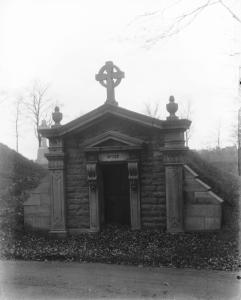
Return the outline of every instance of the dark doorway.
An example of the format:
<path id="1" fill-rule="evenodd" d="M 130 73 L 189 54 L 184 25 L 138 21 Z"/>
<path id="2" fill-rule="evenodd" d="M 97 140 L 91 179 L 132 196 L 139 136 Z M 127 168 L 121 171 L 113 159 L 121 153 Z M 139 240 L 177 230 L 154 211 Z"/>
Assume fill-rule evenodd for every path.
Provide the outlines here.
<path id="1" fill-rule="evenodd" d="M 130 212 L 129 189 L 129 185 L 127 165 L 121 164 L 109 164 L 105 165 L 102 165 L 103 191 L 102 208 L 102 217 L 103 223 L 108 224 L 115 224 L 130 225 Z"/>

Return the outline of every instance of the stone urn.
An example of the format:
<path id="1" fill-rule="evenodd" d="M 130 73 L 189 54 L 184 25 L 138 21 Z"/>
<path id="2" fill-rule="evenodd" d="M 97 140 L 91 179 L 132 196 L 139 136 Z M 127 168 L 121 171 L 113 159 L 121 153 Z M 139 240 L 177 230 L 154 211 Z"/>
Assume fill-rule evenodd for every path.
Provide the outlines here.
<path id="1" fill-rule="evenodd" d="M 174 96 L 170 96 L 169 101 L 169 102 L 166 106 L 167 111 L 169 112 L 170 116 L 167 117 L 167 119 L 175 119 L 179 118 L 174 114 L 177 112 L 178 108 L 178 104 L 174 102 L 176 101 L 175 100 Z"/>
<path id="2" fill-rule="evenodd" d="M 62 118 L 62 114 L 59 110 L 59 107 L 57 106 L 56 105 L 55 110 L 52 114 L 52 118 L 55 123 L 54 126 L 61 126 L 60 121 L 61 123 Z"/>

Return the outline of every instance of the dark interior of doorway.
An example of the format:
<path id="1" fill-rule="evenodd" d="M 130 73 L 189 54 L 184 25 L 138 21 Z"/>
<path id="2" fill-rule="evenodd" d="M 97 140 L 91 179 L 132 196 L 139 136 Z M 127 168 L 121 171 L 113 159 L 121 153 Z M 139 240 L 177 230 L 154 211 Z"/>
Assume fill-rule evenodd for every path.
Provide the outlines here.
<path id="1" fill-rule="evenodd" d="M 130 225 L 130 210 L 129 189 L 129 185 L 127 165 L 125 164 L 104 164 L 101 169 L 102 169 L 103 188 L 102 207 L 102 225 L 110 224 L 121 225 Z"/>

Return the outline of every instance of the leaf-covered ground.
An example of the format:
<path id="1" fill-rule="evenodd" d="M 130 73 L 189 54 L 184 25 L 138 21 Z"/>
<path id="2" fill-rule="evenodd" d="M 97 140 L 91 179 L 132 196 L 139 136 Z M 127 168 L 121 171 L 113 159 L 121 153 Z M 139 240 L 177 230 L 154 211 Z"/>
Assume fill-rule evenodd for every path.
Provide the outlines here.
<path id="1" fill-rule="evenodd" d="M 163 233 L 153 230 L 132 231 L 124 227 L 109 226 L 99 233 L 83 234 L 65 239 L 55 239 L 34 234 L 23 234 L 16 237 L 1 233 L 1 239 L 0 244 L 1 246 L 0 259 L 47 260 L 59 260 L 85 262 L 97 262 L 119 264 L 159 266 L 167 266 L 180 268 L 185 267 L 190 267 L 200 269 L 231 270 L 239 270 L 241 262 L 238 251 L 238 241 L 233 234 L 229 232 L 209 233 L 193 233 L 173 234 Z"/>

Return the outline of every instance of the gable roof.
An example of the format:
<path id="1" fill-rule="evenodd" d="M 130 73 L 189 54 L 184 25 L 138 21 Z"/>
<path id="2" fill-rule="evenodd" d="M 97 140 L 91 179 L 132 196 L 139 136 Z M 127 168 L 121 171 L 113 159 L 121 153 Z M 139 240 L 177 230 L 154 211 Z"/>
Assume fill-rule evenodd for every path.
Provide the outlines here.
<path id="1" fill-rule="evenodd" d="M 38 131 L 45 137 L 58 136 L 62 136 L 74 131 L 84 129 L 88 127 L 94 123 L 97 119 L 104 118 L 108 116 L 114 116 L 122 118 L 126 120 L 130 120 L 134 122 L 142 125 L 148 127 L 160 129 L 166 129 L 167 123 L 173 128 L 188 128 L 190 124 L 190 120 L 185 120 L 165 121 L 161 120 L 125 109 L 121 107 L 106 103 L 101 106 L 78 118 L 64 125 L 60 126 L 52 126 L 52 128 L 43 128 Z"/>

